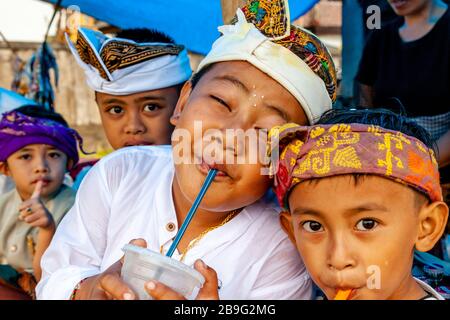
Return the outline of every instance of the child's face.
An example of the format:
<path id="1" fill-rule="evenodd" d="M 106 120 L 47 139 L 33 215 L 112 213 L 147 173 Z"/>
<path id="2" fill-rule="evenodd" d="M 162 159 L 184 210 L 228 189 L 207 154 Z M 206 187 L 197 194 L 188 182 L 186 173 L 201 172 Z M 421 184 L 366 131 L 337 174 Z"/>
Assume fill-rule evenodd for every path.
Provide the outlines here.
<path id="1" fill-rule="evenodd" d="M 195 159 L 201 163 L 176 164 L 176 180 L 185 197 L 192 202 L 197 195 L 209 169 L 212 164 L 194 146 L 196 141 L 203 146 L 203 154 L 211 143 L 201 141 L 207 130 L 215 129 L 223 135 L 215 140 L 217 148 L 221 150 L 224 158 L 229 157 L 232 161 L 222 160 L 223 165 L 218 166 L 219 172 L 201 204 L 202 209 L 223 212 L 239 208 L 251 204 L 264 195 L 270 184 L 269 178 L 261 174 L 260 170 L 262 166 L 259 162 L 252 164 L 248 161 L 244 164 L 238 164 L 235 157 L 245 155 L 245 159 L 251 160 L 249 156 L 250 151 L 249 144 L 237 148 L 235 141 L 226 137 L 226 129 L 239 129 L 245 131 L 253 129 L 257 132 L 262 129 L 268 130 L 274 126 L 290 122 L 306 124 L 307 119 L 303 110 L 298 101 L 285 89 L 277 82 L 247 62 L 232 61 L 216 63 L 200 80 L 193 90 L 189 83 L 183 88 L 172 122 L 176 127 L 176 133 L 181 129 L 189 133 L 191 139 L 189 143 L 188 158 Z M 194 121 L 201 121 L 201 135 L 194 133 Z M 178 147 L 178 143 L 173 142 L 174 150 Z M 174 151 L 174 158 L 179 155 Z"/>
<path id="2" fill-rule="evenodd" d="M 45 197 L 50 196 L 59 190 L 63 182 L 67 166 L 68 160 L 66 154 L 52 146 L 41 144 L 33 144 L 25 147 L 17 151 L 7 158 L 5 173 L 12 178 L 15 183 L 17 191 L 23 200 L 29 199 L 35 188 L 36 184 L 39 180 L 43 180 L 43 187 L 41 196 Z"/>
<path id="3" fill-rule="evenodd" d="M 113 95 L 97 92 L 96 95 L 96 100 L 99 107 L 102 122 L 108 141 L 115 150 L 123 147 L 141 145 L 157 145 L 170 144 L 170 139 L 173 128 L 169 121 L 179 96 L 179 90 L 176 86 L 162 89 L 149 91 L 123 96 Z"/>
<path id="4" fill-rule="evenodd" d="M 405 16 L 413 14 L 416 14 L 421 11 L 427 6 L 431 4 L 431 0 L 388 0 L 389 3 L 396 14 L 400 16 Z"/>
<path id="5" fill-rule="evenodd" d="M 374 176 L 363 176 L 356 185 L 353 176 L 346 175 L 299 183 L 289 195 L 290 217 L 297 247 L 314 281 L 331 300 L 339 289 L 354 289 L 350 299 L 402 299 L 408 296 L 415 284 L 411 274 L 413 252 L 419 229 L 419 210 L 416 195 L 412 189 L 387 179 Z"/>

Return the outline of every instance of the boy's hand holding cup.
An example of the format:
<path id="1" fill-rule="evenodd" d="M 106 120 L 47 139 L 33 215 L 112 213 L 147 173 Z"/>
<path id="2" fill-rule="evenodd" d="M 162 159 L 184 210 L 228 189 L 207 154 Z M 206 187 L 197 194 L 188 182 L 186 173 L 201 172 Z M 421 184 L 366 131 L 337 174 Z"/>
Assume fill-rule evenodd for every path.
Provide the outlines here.
<path id="1" fill-rule="evenodd" d="M 121 272 L 124 261 L 124 256 L 121 259 L 112 265 L 105 271 L 99 275 L 88 278 L 82 281 L 74 299 L 81 300 L 134 300 L 138 299 L 137 295 L 124 281 L 121 276 Z M 205 278 L 205 282 L 203 286 L 199 291 L 196 299 L 207 300 L 211 300 L 218 299 L 217 280 L 216 272 L 201 261 L 196 261 L 195 267 Z M 156 300 L 183 300 L 187 299 L 161 283 L 154 281 L 146 282 L 145 290 Z M 143 239 L 134 239 L 129 243 L 143 248 L 147 248 L 147 242 Z"/>
<path id="2" fill-rule="evenodd" d="M 196 298 L 196 300 L 219 300 L 218 289 L 218 281 L 217 274 L 214 269 L 208 266 L 201 260 L 197 260 L 194 265 L 195 269 L 202 274 L 205 279 L 205 281 Z M 148 281 L 145 288 L 148 294 L 152 296 L 156 300 L 186 300 L 186 298 L 172 289 L 160 282 L 156 281 Z"/>
<path id="3" fill-rule="evenodd" d="M 29 224 L 34 227 L 44 228 L 45 229 L 54 228 L 55 224 L 52 216 L 43 203 L 41 199 L 41 194 L 43 186 L 43 181 L 39 180 L 36 184 L 34 191 L 30 198 L 22 203 L 19 208 L 19 219 Z"/>

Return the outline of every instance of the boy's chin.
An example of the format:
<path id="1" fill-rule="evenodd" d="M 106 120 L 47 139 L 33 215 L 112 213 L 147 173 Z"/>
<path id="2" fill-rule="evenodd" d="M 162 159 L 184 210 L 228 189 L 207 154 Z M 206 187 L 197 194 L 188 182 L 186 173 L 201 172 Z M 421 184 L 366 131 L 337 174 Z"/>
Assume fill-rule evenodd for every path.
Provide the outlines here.
<path id="1" fill-rule="evenodd" d="M 203 198 L 199 207 L 200 208 L 207 211 L 212 212 L 222 213 L 224 212 L 231 211 L 235 208 L 230 208 L 229 201 L 231 200 L 227 198 L 229 197 L 219 197 L 218 198 L 216 194 L 210 194 L 209 196 L 207 195 Z M 197 194 L 195 194 L 192 200 L 192 204 L 195 200 L 195 196 L 196 198 Z"/>

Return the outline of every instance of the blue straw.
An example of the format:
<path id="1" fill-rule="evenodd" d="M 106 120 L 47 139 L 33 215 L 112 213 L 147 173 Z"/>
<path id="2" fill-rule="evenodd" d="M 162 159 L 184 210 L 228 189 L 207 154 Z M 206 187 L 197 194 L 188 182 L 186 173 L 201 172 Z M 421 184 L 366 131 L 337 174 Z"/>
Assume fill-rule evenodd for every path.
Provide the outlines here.
<path id="1" fill-rule="evenodd" d="M 193 217 L 197 209 L 205 194 L 211 183 L 214 179 L 217 173 L 217 169 L 211 169 L 208 173 L 204 183 L 203 184 L 199 193 L 195 200 L 184 221 L 175 238 L 166 255 L 166 256 L 171 257 L 176 249 L 187 228 Z"/>

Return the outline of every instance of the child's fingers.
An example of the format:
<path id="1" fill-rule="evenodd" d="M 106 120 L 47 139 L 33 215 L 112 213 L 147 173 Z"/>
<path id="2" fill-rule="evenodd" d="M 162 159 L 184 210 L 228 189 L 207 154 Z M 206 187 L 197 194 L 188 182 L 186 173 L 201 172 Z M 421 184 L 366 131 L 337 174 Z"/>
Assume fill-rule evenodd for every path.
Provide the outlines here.
<path id="1" fill-rule="evenodd" d="M 46 217 L 41 217 L 31 222 L 26 222 L 29 223 L 31 226 L 36 227 L 44 227 L 48 225 L 48 221 Z"/>
<path id="2" fill-rule="evenodd" d="M 215 270 L 208 266 L 201 260 L 197 260 L 194 265 L 195 269 L 201 273 L 205 278 L 205 282 L 202 288 L 200 289 L 196 299 L 199 300 L 219 300 L 218 289 L 218 279 L 217 274 Z"/>
<path id="3" fill-rule="evenodd" d="M 32 206 L 32 205 L 36 203 L 36 200 L 27 200 L 20 204 L 19 208 L 19 212 L 23 211 Z"/>
<path id="4" fill-rule="evenodd" d="M 143 248 L 147 248 L 147 244 L 146 240 L 145 240 L 141 238 L 137 238 L 139 239 L 134 239 L 129 242 L 129 243 Z"/>
<path id="5" fill-rule="evenodd" d="M 40 212 L 35 212 L 23 218 L 23 221 L 30 224 L 41 218 L 45 218 L 45 216 L 39 211 Z"/>
<path id="6" fill-rule="evenodd" d="M 155 281 L 150 281 L 145 284 L 145 289 L 149 295 L 150 295 L 156 300 L 186 300 L 186 298 L 180 294 L 176 292 L 170 288 L 159 282 Z"/>
<path id="7" fill-rule="evenodd" d="M 123 282 L 118 273 L 107 273 L 100 278 L 100 285 L 101 289 L 105 291 L 108 294 L 114 299 L 121 300 L 135 300 L 136 296 L 134 292 Z"/>
<path id="8" fill-rule="evenodd" d="M 19 220 L 24 220 L 24 218 L 25 218 L 33 213 L 31 206 L 28 207 L 23 209 L 22 208 L 19 212 Z"/>
<path id="9" fill-rule="evenodd" d="M 38 212 L 42 211 L 42 205 L 38 203 L 33 203 L 35 204 L 30 204 L 25 208 L 19 211 L 19 220 L 25 220 L 25 218 Z"/>
<path id="10" fill-rule="evenodd" d="M 43 182 L 44 181 L 41 180 L 37 181 L 35 188 L 32 195 L 31 194 L 31 199 L 36 199 L 40 197 L 42 190 L 43 186 Z"/>
<path id="11" fill-rule="evenodd" d="M 145 240 L 141 238 L 136 238 L 138 239 L 132 239 L 129 243 L 143 248 L 147 248 L 147 244 L 146 240 Z M 120 261 L 123 265 L 124 261 L 124 256 L 121 257 Z"/>

